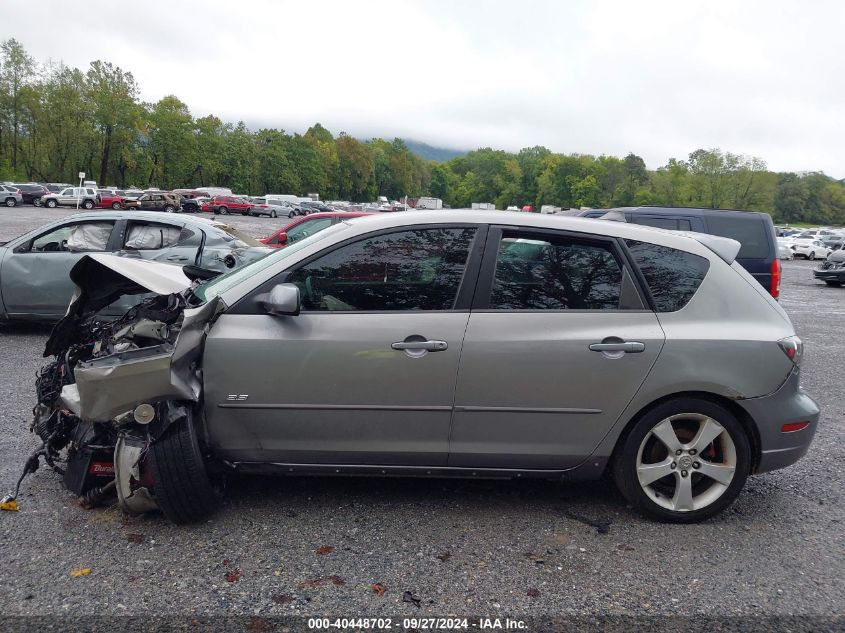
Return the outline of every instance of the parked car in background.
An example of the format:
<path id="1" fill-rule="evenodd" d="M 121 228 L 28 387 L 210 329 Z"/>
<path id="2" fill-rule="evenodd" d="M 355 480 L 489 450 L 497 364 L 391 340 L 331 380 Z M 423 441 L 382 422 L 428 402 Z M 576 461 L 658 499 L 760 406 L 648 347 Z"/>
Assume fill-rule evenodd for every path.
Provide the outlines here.
<path id="1" fill-rule="evenodd" d="M 830 286 L 838 287 L 845 284 L 845 249 L 840 248 L 829 255 L 819 266 L 814 269 L 814 277 Z"/>
<path id="2" fill-rule="evenodd" d="M 147 192 L 139 189 L 130 188 L 125 190 L 124 191 L 124 196 L 127 201 L 136 201 Z"/>
<path id="3" fill-rule="evenodd" d="M 370 215 L 373 214 L 358 212 L 326 212 L 324 213 L 315 213 L 300 217 L 296 219 L 274 233 L 260 240 L 264 244 L 274 248 L 282 248 L 288 246 L 325 229 L 346 219 Z"/>
<path id="4" fill-rule="evenodd" d="M 183 266 L 190 265 L 220 273 L 264 256 L 270 251 L 264 245 L 220 222 L 186 216 L 149 212 L 100 211 L 73 215 L 43 226 L 20 237 L 0 245 L 0 320 L 56 320 L 66 312 L 74 287 L 68 276 L 71 267 L 86 253 L 108 253 L 126 258 L 151 260 Z M 109 314 L 120 314 L 131 306 L 130 301 Z"/>
<path id="5" fill-rule="evenodd" d="M 252 205 L 247 198 L 228 195 L 219 195 L 213 197 L 209 205 L 209 210 L 213 213 L 218 213 L 222 215 L 226 215 L 230 213 L 239 213 L 243 215 L 247 215 Z"/>
<path id="6" fill-rule="evenodd" d="M 803 257 L 810 260 L 821 259 L 827 258 L 830 253 L 833 252 L 831 248 L 827 247 L 820 240 L 816 239 L 811 241 L 807 240 L 797 240 L 791 244 L 791 248 L 795 255 Z"/>
<path id="7" fill-rule="evenodd" d="M 612 476 L 628 503 L 657 520 L 686 523 L 704 520 L 726 509 L 740 495 L 748 476 L 790 466 L 807 453 L 818 425 L 819 407 L 799 386 L 803 345 L 785 311 L 734 261 L 740 244 L 712 235 L 672 233 L 629 224 L 503 212 L 427 211 L 391 214 L 343 222 L 244 267 L 195 287 L 185 278 L 156 291 L 164 266 L 147 261 L 126 272 L 120 257 L 87 257 L 75 269 L 80 296 L 49 340 L 44 354 L 58 360 L 42 369 L 43 385 L 76 381 L 72 400 L 62 389 L 39 390 L 42 418 L 47 426 L 71 405 L 80 425 L 99 421 L 121 432 L 115 447 L 116 485 L 126 510 L 140 500 L 179 524 L 202 520 L 220 507 L 219 489 L 209 482 L 209 472 L 384 474 L 578 480 Z M 110 277 L 113 297 L 130 281 L 160 295 L 123 321 L 120 334 L 101 333 L 89 324 L 89 302 L 103 291 L 96 280 Z M 141 342 L 133 332 L 153 330 L 158 316 L 183 325 Z M 131 350 L 107 356 L 98 352 L 108 344 Z M 154 419 L 138 420 L 142 402 Z M 292 366 L 282 380 L 267 379 Z M 165 423 L 154 443 L 147 438 Z M 147 381 L 132 380 L 144 368 Z"/>
<path id="8" fill-rule="evenodd" d="M 249 199 L 251 206 L 248 214 L 251 216 L 268 216 L 272 218 L 281 217 L 287 217 L 292 218 L 296 216 L 296 213 L 292 207 L 284 206 L 275 200 L 258 197 L 254 197 Z"/>
<path id="9" fill-rule="evenodd" d="M 22 204 L 32 204 L 35 206 L 40 206 L 42 196 L 49 194 L 50 190 L 43 185 L 31 183 L 13 185 L 21 192 Z"/>
<path id="10" fill-rule="evenodd" d="M 845 237 L 841 234 L 834 234 L 832 235 L 823 236 L 820 240 L 825 246 L 833 250 L 840 250 L 845 242 Z"/>
<path id="11" fill-rule="evenodd" d="M 12 207 L 23 203 L 23 195 L 17 187 L 10 185 L 0 185 L 0 199 L 5 206 Z"/>
<path id="12" fill-rule="evenodd" d="M 99 200 L 98 194 L 94 188 L 86 187 L 68 187 L 57 193 L 50 193 L 41 197 L 42 205 L 50 208 L 54 208 L 58 206 L 73 206 L 88 210 L 95 208 Z"/>
<path id="13" fill-rule="evenodd" d="M 777 240 L 778 258 L 782 260 L 790 260 L 794 259 L 794 252 L 791 247 L 791 243 L 779 237 Z"/>
<path id="14" fill-rule="evenodd" d="M 154 193 L 146 193 L 134 201 L 127 198 L 124 202 L 124 207 L 129 210 L 137 210 L 160 211 L 171 213 L 180 210 L 180 201 L 178 196 L 167 192 L 158 192 Z"/>
<path id="15" fill-rule="evenodd" d="M 771 217 L 765 213 L 731 210 L 672 207 L 652 207 L 644 206 L 602 210 L 592 209 L 581 212 L 579 216 L 598 218 L 611 211 L 616 211 L 624 217 L 626 222 L 676 231 L 692 231 L 735 239 L 742 245 L 736 259 L 773 297 L 778 297 L 781 278 L 781 265 L 778 255 L 775 232 Z"/>
<path id="16" fill-rule="evenodd" d="M 43 185 L 48 189 L 48 191 L 52 193 L 56 193 L 60 192 L 66 188 L 75 186 L 69 183 L 47 183 Z"/>
<path id="17" fill-rule="evenodd" d="M 121 190 L 117 190 L 99 189 L 98 194 L 100 199 L 96 206 L 98 208 L 110 208 L 116 210 L 122 209 L 124 206 L 124 202 L 126 199 L 124 192 Z"/>

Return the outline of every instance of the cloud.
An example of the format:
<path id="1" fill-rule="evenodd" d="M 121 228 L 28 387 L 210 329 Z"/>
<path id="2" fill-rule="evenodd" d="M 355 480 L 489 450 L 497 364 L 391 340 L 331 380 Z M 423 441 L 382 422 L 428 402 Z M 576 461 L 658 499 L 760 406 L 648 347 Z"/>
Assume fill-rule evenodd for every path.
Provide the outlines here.
<path id="1" fill-rule="evenodd" d="M 775 170 L 822 170 L 836 177 L 845 176 L 840 157 L 845 135 L 841 120 L 845 96 L 839 28 L 845 20 L 845 5 L 833 2 L 632 2 L 603 0 L 579 3 L 418 0 L 280 2 L 268 0 L 189 2 L 146 0 L 143 5 L 97 0 L 79 6 L 56 0 L 7 5 L 1 37 L 15 36 L 42 62 L 50 58 L 83 68 L 94 59 L 108 60 L 134 73 L 146 101 L 175 93 L 198 115 L 213 113 L 225 119 L 301 132 L 317 120 L 336 133 L 342 130 L 360 137 L 399 135 L 453 148 L 496 147 L 512 150 L 540 143 L 556 151 L 623 155 L 633 150 L 653 168 L 702 146 L 761 156 Z"/>

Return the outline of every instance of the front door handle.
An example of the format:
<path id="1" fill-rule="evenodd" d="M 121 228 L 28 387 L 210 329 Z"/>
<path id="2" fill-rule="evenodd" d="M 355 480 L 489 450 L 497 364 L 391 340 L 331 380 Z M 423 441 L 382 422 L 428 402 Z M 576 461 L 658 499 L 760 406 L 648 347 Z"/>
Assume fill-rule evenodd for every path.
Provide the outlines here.
<path id="1" fill-rule="evenodd" d="M 438 340 L 424 340 L 420 341 L 409 341 L 395 342 L 391 344 L 391 348 L 395 350 L 414 351 L 424 351 L 431 352 L 444 351 L 448 349 L 448 344 L 446 341 Z"/>
<path id="2" fill-rule="evenodd" d="M 639 353 L 645 351 L 645 345 L 641 342 L 623 342 L 599 343 L 589 344 L 589 350 L 597 352 L 611 352 L 634 353 Z"/>

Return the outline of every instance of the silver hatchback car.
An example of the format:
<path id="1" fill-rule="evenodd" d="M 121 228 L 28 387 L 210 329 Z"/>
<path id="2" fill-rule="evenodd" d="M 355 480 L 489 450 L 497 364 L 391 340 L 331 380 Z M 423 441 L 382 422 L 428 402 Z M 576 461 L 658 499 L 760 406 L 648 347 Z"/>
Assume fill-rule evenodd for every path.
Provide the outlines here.
<path id="1" fill-rule="evenodd" d="M 820 412 L 799 386 L 802 345 L 782 307 L 734 260 L 740 243 L 723 238 L 592 219 L 496 212 L 451 210 L 388 214 L 345 221 L 244 267 L 203 283 L 189 281 L 176 267 L 103 255 L 86 256 L 70 273 L 80 290 L 65 319 L 55 328 L 44 354 L 57 358 L 40 373 L 34 430 L 48 440 L 47 458 L 69 445 L 69 471 L 85 451 L 113 447 L 115 488 L 124 508 L 137 513 L 158 507 L 176 523 L 200 519 L 218 507 L 218 479 L 228 470 L 279 474 L 330 473 L 480 477 L 536 477 L 558 480 L 596 479 L 609 471 L 629 502 L 657 519 L 689 523 L 713 516 L 736 499 L 748 476 L 791 465 L 808 450 Z M 89 315 L 124 293 L 157 293 L 114 324 L 92 324 Z M 96 485 L 81 470 L 66 484 L 81 494 Z"/>

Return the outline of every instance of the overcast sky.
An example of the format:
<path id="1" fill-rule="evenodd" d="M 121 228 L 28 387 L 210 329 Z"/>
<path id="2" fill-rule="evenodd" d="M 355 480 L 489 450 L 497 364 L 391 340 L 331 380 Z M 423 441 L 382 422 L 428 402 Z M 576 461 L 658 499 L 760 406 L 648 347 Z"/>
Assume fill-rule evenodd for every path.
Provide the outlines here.
<path id="1" fill-rule="evenodd" d="M 699 148 L 715 148 L 762 157 L 773 170 L 821 170 L 837 178 L 845 177 L 845 3 L 839 2 L 549 1 L 515 0 L 508 2 L 461 0 L 220 1 L 4 0 L 0 36 L 17 38 L 41 63 L 51 58 L 85 69 L 93 59 L 109 60 L 134 74 L 148 102 L 173 93 L 187 103 L 195 116 L 213 113 L 226 120 L 301 132 L 317 120 L 337 135 L 341 130 L 360 138 L 401 136 L 459 150 L 487 146 L 510 150 L 542 144 L 557 152 L 643 156 L 651 169 Z"/>

